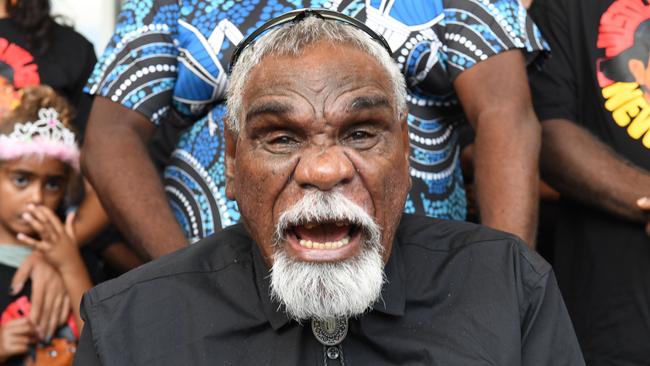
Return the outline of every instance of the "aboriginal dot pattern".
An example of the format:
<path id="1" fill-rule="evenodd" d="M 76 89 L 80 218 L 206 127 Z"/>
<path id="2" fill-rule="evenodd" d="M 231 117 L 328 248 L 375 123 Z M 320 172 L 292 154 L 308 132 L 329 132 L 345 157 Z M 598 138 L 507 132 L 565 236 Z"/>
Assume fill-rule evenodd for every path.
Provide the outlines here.
<path id="1" fill-rule="evenodd" d="M 165 187 L 172 208 L 189 239 L 196 240 L 237 222 L 240 218 L 236 203 L 225 198 L 223 121 L 227 66 L 234 47 L 244 37 L 267 20 L 296 8 L 317 7 L 337 10 L 361 20 L 386 38 L 391 46 L 395 60 L 406 76 L 410 114 L 408 119 L 411 150 L 410 169 L 413 185 L 405 206 L 405 212 L 423 214 L 440 218 L 465 219 L 466 201 L 459 161 L 458 130 L 466 121 L 453 88 L 453 81 L 461 72 L 498 53 L 515 48 L 523 49 L 531 58 L 540 51 L 548 48 L 518 0 L 398 0 L 392 1 L 350 0 L 240 0 L 125 0 L 115 32 L 86 86 L 86 92 L 107 97 L 146 116 L 158 126 L 171 108 L 195 123 L 183 133 L 164 173 Z"/>

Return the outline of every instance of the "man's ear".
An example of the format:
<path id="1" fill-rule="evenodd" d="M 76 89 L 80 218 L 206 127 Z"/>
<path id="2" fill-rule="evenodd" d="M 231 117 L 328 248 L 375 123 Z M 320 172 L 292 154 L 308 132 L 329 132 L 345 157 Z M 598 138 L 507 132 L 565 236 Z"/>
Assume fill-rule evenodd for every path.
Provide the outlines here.
<path id="1" fill-rule="evenodd" d="M 227 199 L 236 200 L 236 191 L 234 181 L 235 177 L 236 163 L 236 151 L 237 137 L 231 129 L 227 127 L 224 134 L 225 136 L 225 173 L 226 183 L 225 187 Z M 226 120 L 225 127 L 230 125 Z"/>
<path id="2" fill-rule="evenodd" d="M 635 59 L 630 59 L 628 62 L 628 67 L 637 84 L 641 85 L 645 85 L 645 76 L 646 70 L 645 66 L 641 60 Z"/>

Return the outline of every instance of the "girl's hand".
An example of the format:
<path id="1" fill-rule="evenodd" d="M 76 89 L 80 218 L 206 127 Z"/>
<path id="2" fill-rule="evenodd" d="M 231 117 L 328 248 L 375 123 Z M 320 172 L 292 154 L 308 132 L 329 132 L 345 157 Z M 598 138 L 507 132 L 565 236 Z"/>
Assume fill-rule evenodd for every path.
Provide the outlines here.
<path id="1" fill-rule="evenodd" d="M 7 322 L 0 326 L 0 363 L 4 363 L 10 357 L 22 354 L 27 353 L 29 344 L 35 342 L 35 331 L 33 326 L 30 322 L 28 318 L 19 318 Z"/>
<path id="2" fill-rule="evenodd" d="M 38 236 L 38 239 L 30 237 L 24 234 L 18 234 L 18 240 L 42 252 L 48 261 L 56 267 L 61 275 L 72 304 L 75 304 L 71 308 L 80 331 L 83 326 L 83 321 L 81 317 L 79 307 L 83 293 L 93 286 L 82 259 L 75 238 L 73 224 L 75 213 L 68 214 L 64 225 L 50 208 L 42 206 L 29 206 L 27 211 L 23 216 L 25 221 L 31 226 Z"/>
<path id="3" fill-rule="evenodd" d="M 71 213 L 67 215 L 65 224 L 63 224 L 52 210 L 44 206 L 30 205 L 27 212 L 23 213 L 23 218 L 34 230 L 38 234 L 38 239 L 29 236 L 21 233 L 16 236 L 18 240 L 42 252 L 48 261 L 53 265 L 61 272 L 65 272 L 66 268 L 71 264 L 71 259 L 79 257 L 79 253 L 74 234 L 73 223 L 75 214 Z"/>
<path id="4" fill-rule="evenodd" d="M 62 277 L 58 271 L 44 256 L 40 251 L 35 251 L 19 267 L 13 277 L 10 295 L 15 296 L 21 292 L 26 282 L 31 279 L 32 284 L 31 293 L 31 308 L 29 314 L 29 318 L 32 324 L 34 324 L 40 339 L 45 339 L 52 336 L 57 326 L 65 323 L 68 317 L 70 306 L 70 299 L 67 293 Z"/>

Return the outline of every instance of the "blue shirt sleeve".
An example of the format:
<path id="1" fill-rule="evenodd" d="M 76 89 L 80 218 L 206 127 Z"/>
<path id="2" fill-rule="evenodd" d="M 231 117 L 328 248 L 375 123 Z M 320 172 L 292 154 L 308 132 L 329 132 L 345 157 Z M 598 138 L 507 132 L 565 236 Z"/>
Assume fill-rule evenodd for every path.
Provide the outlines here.
<path id="1" fill-rule="evenodd" d="M 548 46 L 542 37 L 540 32 L 528 15 L 523 5 L 518 0 L 445 0 L 444 33 L 442 41 L 445 46 L 447 56 L 445 61 L 451 81 L 455 79 L 459 74 L 478 63 L 487 59 L 492 56 L 511 49 L 522 49 L 525 53 L 529 64 L 536 60 L 541 51 L 548 52 Z"/>
<path id="2" fill-rule="evenodd" d="M 171 106 L 173 89 L 177 76 L 177 57 L 179 53 L 175 43 L 178 28 L 179 6 L 177 0 L 126 0 L 118 17 L 115 32 L 94 70 L 84 90 L 88 93 L 109 98 L 113 101 L 142 114 L 156 124 Z"/>

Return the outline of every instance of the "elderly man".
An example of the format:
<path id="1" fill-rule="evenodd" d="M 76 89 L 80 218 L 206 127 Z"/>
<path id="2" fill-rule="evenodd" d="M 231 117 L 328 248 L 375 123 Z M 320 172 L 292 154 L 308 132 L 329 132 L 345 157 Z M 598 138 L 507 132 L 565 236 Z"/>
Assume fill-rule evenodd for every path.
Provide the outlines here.
<path id="1" fill-rule="evenodd" d="M 103 284 L 86 295 L 83 306 L 86 322 L 76 361 L 77 365 L 357 365 L 412 364 L 459 365 L 583 365 L 579 348 L 549 265 L 512 235 L 465 223 L 401 214 L 410 184 L 407 116 L 404 79 L 385 48 L 385 41 L 361 24 L 331 11 L 304 11 L 285 17 L 290 22 L 274 28 L 251 44 L 247 39 L 236 53 L 229 92 L 226 175 L 228 196 L 238 202 L 244 222 L 224 230 L 195 245 L 144 266 L 115 281 Z"/>
<path id="2" fill-rule="evenodd" d="M 544 48 L 539 32 L 517 0 L 396 0 L 392 1 L 324 0 L 294 1 L 254 0 L 230 1 L 222 0 L 125 0 L 112 39 L 89 81 L 86 91 L 96 95 L 82 155 L 82 166 L 111 217 L 132 244 L 140 245 L 155 259 L 240 221 L 240 210 L 225 194 L 225 92 L 228 81 L 227 68 L 235 46 L 262 22 L 297 8 L 320 7 L 348 14 L 385 36 L 407 82 L 407 95 L 412 186 L 404 208 L 404 212 L 463 221 L 466 217 L 466 200 L 459 160 L 461 129 L 471 125 L 476 132 L 474 174 L 481 224 L 516 234 L 532 245 L 535 237 L 540 129 L 530 102 L 525 66 Z M 165 140 L 164 185 L 153 166 L 145 145 L 160 136 L 176 135 Z"/>

